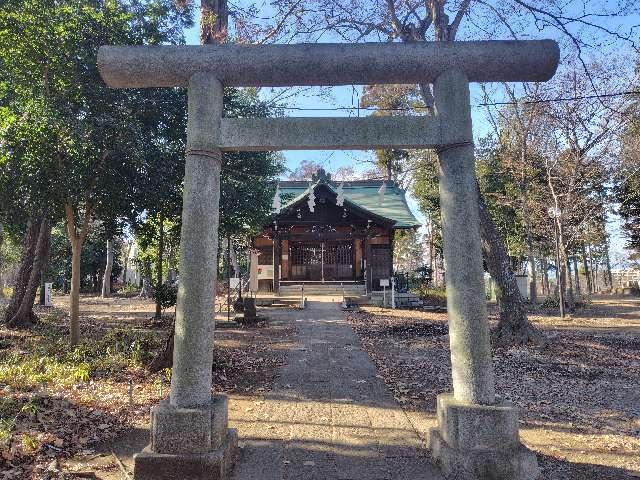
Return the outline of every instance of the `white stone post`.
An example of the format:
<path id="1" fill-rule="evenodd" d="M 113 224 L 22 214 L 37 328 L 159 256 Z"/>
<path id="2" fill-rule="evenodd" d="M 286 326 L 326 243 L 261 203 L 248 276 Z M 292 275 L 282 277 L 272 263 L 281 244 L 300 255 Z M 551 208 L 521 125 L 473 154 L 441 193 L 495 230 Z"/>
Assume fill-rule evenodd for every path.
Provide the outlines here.
<path id="1" fill-rule="evenodd" d="M 437 78 L 434 84 L 434 97 L 437 114 L 441 120 L 443 132 L 453 131 L 455 143 L 443 146 L 438 152 L 440 180 L 439 185 L 445 267 L 447 278 L 446 286 L 454 395 L 457 400 L 478 404 L 493 404 L 495 395 L 493 370 L 484 289 L 482 258 L 471 118 L 468 80 L 461 72 L 449 71 Z"/>
<path id="2" fill-rule="evenodd" d="M 449 478 L 472 480 L 534 480 L 539 474 L 535 455 L 520 444 L 519 439 L 517 408 L 496 397 L 484 285 L 476 182 L 468 79 L 463 73 L 451 70 L 440 75 L 434 82 L 434 95 L 436 114 L 440 119 L 442 131 L 442 145 L 438 151 L 440 182 L 439 186 L 446 274 L 447 304 L 454 394 L 440 394 L 437 399 L 438 428 L 430 431 L 432 457 L 439 462 L 444 474 Z"/>
<path id="3" fill-rule="evenodd" d="M 395 290 L 395 278 L 393 275 L 391 278 L 391 307 L 392 309 L 396 309 Z"/>
<path id="4" fill-rule="evenodd" d="M 196 73 L 190 79 L 188 93 L 188 123 L 180 253 L 180 271 L 176 315 L 170 401 L 164 400 L 152 410 L 151 433 L 151 445 L 135 457 L 134 476 L 136 480 L 176 480 L 184 478 L 218 480 L 226 479 L 233 464 L 237 445 L 237 433 L 227 428 L 228 407 L 226 395 L 211 395 L 212 377 L 215 290 L 217 267 L 220 181 L 221 162 L 220 131 L 223 103 L 223 87 L 219 80 L 208 74 Z"/>
<path id="5" fill-rule="evenodd" d="M 188 92 L 187 154 L 185 168 L 183 203 L 180 249 L 180 272 L 176 311 L 174 352 L 171 382 L 171 405 L 186 408 L 207 405 L 211 399 L 215 291 L 217 268 L 221 152 L 218 147 L 223 98 L 223 87 L 217 79 L 205 74 L 195 74 L 191 79 Z"/>

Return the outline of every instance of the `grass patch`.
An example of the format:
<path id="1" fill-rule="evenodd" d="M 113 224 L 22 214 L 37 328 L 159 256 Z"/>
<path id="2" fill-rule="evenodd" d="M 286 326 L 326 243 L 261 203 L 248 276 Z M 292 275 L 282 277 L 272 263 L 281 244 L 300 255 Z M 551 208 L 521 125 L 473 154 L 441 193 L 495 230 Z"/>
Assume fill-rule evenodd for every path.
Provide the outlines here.
<path id="1" fill-rule="evenodd" d="M 44 409 L 43 399 L 39 397 L 27 398 L 20 397 L 12 398 L 7 396 L 5 397 L 0 397 L 0 449 L 9 445 L 11 441 L 16 424 L 20 418 L 35 418 L 37 414 Z M 31 445 L 28 438 L 25 447 L 31 449 Z"/>
<path id="2" fill-rule="evenodd" d="M 152 358 L 156 350 L 162 346 L 162 340 L 156 333 L 129 328 L 114 329 L 106 331 L 99 329 L 90 330 L 77 346 L 70 348 L 68 340 L 68 328 L 62 324 L 62 320 L 54 316 L 42 317 L 38 324 L 28 333 L 14 336 L 7 335 L 5 339 L 10 345 L 0 360 L 0 383 L 14 389 L 27 391 L 51 384 L 66 386 L 95 379 L 106 378 L 117 381 L 124 379 L 141 370 Z"/>

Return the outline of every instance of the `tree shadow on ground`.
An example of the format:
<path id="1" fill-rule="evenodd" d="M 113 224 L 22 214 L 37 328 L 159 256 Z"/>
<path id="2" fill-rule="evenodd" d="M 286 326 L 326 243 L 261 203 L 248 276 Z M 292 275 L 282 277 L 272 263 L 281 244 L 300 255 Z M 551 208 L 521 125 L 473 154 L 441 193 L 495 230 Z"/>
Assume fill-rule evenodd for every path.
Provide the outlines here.
<path id="1" fill-rule="evenodd" d="M 366 480 L 370 478 L 396 480 L 442 480 L 438 467 L 431 462 L 429 449 L 422 449 L 417 456 L 405 454 L 400 450 L 393 450 L 393 445 L 383 445 L 373 441 L 352 445 L 314 440 L 290 438 L 287 442 L 270 438 L 247 437 L 242 439 L 239 457 L 232 474 L 232 480 L 270 480 L 275 479 L 298 480 L 316 479 L 327 480 L 335 479 Z M 135 428 L 113 440 L 96 445 L 95 454 L 88 458 L 77 458 L 72 461 L 77 465 L 82 465 L 83 478 L 95 478 L 101 480 L 117 480 L 124 477 L 112 454 L 116 455 L 128 473 L 133 472 L 133 456 L 149 444 L 149 431 L 145 428 Z M 571 462 L 563 459 L 537 453 L 538 462 L 542 472 L 539 478 L 546 480 L 631 480 L 639 478 L 637 472 L 600 464 Z M 385 446 L 390 455 L 384 455 Z"/>
<path id="2" fill-rule="evenodd" d="M 139 405 L 130 405 L 111 411 L 93 406 L 85 401 L 80 401 L 63 398 L 56 393 L 50 394 L 44 390 L 40 392 L 6 393 L 3 406 L 3 414 L 14 419 L 8 444 L 0 446 L 0 469 L 7 476 L 1 478 L 35 478 L 39 479 L 78 478 L 92 478 L 94 469 L 86 467 L 82 464 L 100 457 L 105 457 L 97 470 L 107 471 L 117 469 L 117 464 L 110 454 L 108 458 L 98 452 L 97 445 L 115 445 L 124 436 L 128 435 L 131 427 L 122 420 L 128 416 L 129 410 L 144 408 Z M 70 472 L 65 464 L 70 458 L 83 458 L 74 463 L 77 467 L 65 477 L 64 472 Z M 25 438 L 31 438 L 33 443 L 26 447 Z M 10 407 L 14 412 L 7 411 Z"/>
<path id="3" fill-rule="evenodd" d="M 539 478 L 546 480 L 636 480 L 639 472 L 635 472 L 610 466 L 590 463 L 577 463 L 537 453 L 538 462 L 542 472 Z"/>
<path id="4" fill-rule="evenodd" d="M 91 478 L 99 480 L 121 480 L 128 475 L 132 476 L 134 466 L 133 456 L 141 451 L 149 444 L 150 434 L 148 428 L 138 427 L 130 429 L 113 439 L 98 443 L 93 446 L 94 453 L 87 455 L 77 455 L 67 460 L 62 463 L 63 471 L 78 478 Z"/>

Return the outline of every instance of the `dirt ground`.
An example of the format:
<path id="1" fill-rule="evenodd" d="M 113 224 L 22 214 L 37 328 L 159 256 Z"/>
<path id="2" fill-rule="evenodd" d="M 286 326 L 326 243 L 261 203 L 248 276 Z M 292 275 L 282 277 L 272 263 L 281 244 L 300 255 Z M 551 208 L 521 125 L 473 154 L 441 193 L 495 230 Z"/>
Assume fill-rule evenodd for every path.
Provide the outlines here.
<path id="1" fill-rule="evenodd" d="M 547 348 L 521 347 L 494 351 L 497 391 L 520 407 L 522 441 L 537 454 L 545 479 L 592 480 L 640 478 L 640 299 L 627 297 L 600 297 L 565 321 L 548 311 L 533 312 L 529 318 L 544 330 L 549 340 Z M 134 378 L 133 395 L 129 397 L 129 382 L 123 379 L 80 382 L 71 386 L 39 392 L 19 392 L 0 387 L 0 396 L 47 395 L 48 408 L 16 428 L 36 433 L 42 445 L 28 457 L 0 458 L 0 478 L 122 478 L 116 457 L 130 454 L 146 442 L 149 408 L 168 392 L 160 389 L 157 375 L 141 374 Z M 446 314 L 373 308 L 347 314 L 364 347 L 376 363 L 379 373 L 409 416 L 434 418 L 436 394 L 451 390 Z M 214 389 L 229 393 L 244 412 L 253 409 L 252 401 L 269 390 L 295 341 L 293 327 L 275 322 L 256 329 L 246 329 L 224 322 L 221 315 L 216 334 Z M 124 326 L 154 332 L 163 339 L 170 326 L 171 313 L 160 324 L 150 321 L 155 307 L 150 301 L 133 298 L 102 299 L 83 295 L 81 302 L 81 331 L 87 334 Z M 4 353 L 20 346 L 24 334 L 0 328 Z M 61 325 L 66 325 L 67 297 L 56 297 L 54 301 Z M 52 476 L 57 471 L 76 472 L 80 476 Z M 495 323 L 495 308 L 490 308 L 491 322 Z M 110 439 L 118 436 L 119 451 Z"/>
<path id="2" fill-rule="evenodd" d="M 640 477 L 640 299 L 629 297 L 599 297 L 564 321 L 549 311 L 532 312 L 531 320 L 546 333 L 549 341 L 546 348 L 525 347 L 493 350 L 497 392 L 520 407 L 521 436 L 524 443 L 537 453 L 545 479 L 623 479 Z M 349 314 L 352 323 L 385 380 L 401 403 L 410 410 L 435 412 L 435 395 L 451 390 L 450 364 L 446 318 L 446 314 L 381 309 L 371 307 L 362 312 Z M 495 307 L 490 307 L 491 323 L 496 324 Z"/>

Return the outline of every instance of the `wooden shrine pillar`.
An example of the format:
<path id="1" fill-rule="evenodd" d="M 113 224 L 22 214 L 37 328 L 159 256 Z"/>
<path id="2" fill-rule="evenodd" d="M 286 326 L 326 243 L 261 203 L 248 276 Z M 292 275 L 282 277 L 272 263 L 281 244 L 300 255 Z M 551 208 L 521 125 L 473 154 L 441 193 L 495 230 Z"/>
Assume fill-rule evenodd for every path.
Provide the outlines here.
<path id="1" fill-rule="evenodd" d="M 394 255 L 394 247 L 395 245 L 394 240 L 395 234 L 395 230 L 391 229 L 389 231 L 389 276 L 390 286 L 391 284 L 391 278 L 393 277 L 394 273 L 394 267 L 393 263 Z"/>
<path id="2" fill-rule="evenodd" d="M 371 264 L 372 256 L 371 239 L 369 235 L 367 235 L 364 240 L 364 251 L 365 269 L 366 291 L 371 293 L 372 289 L 372 262 Z"/>
<path id="3" fill-rule="evenodd" d="M 273 293 L 277 295 L 279 294 L 280 278 L 280 274 L 282 253 L 282 249 L 281 238 L 279 232 L 274 236 L 273 243 Z"/>

